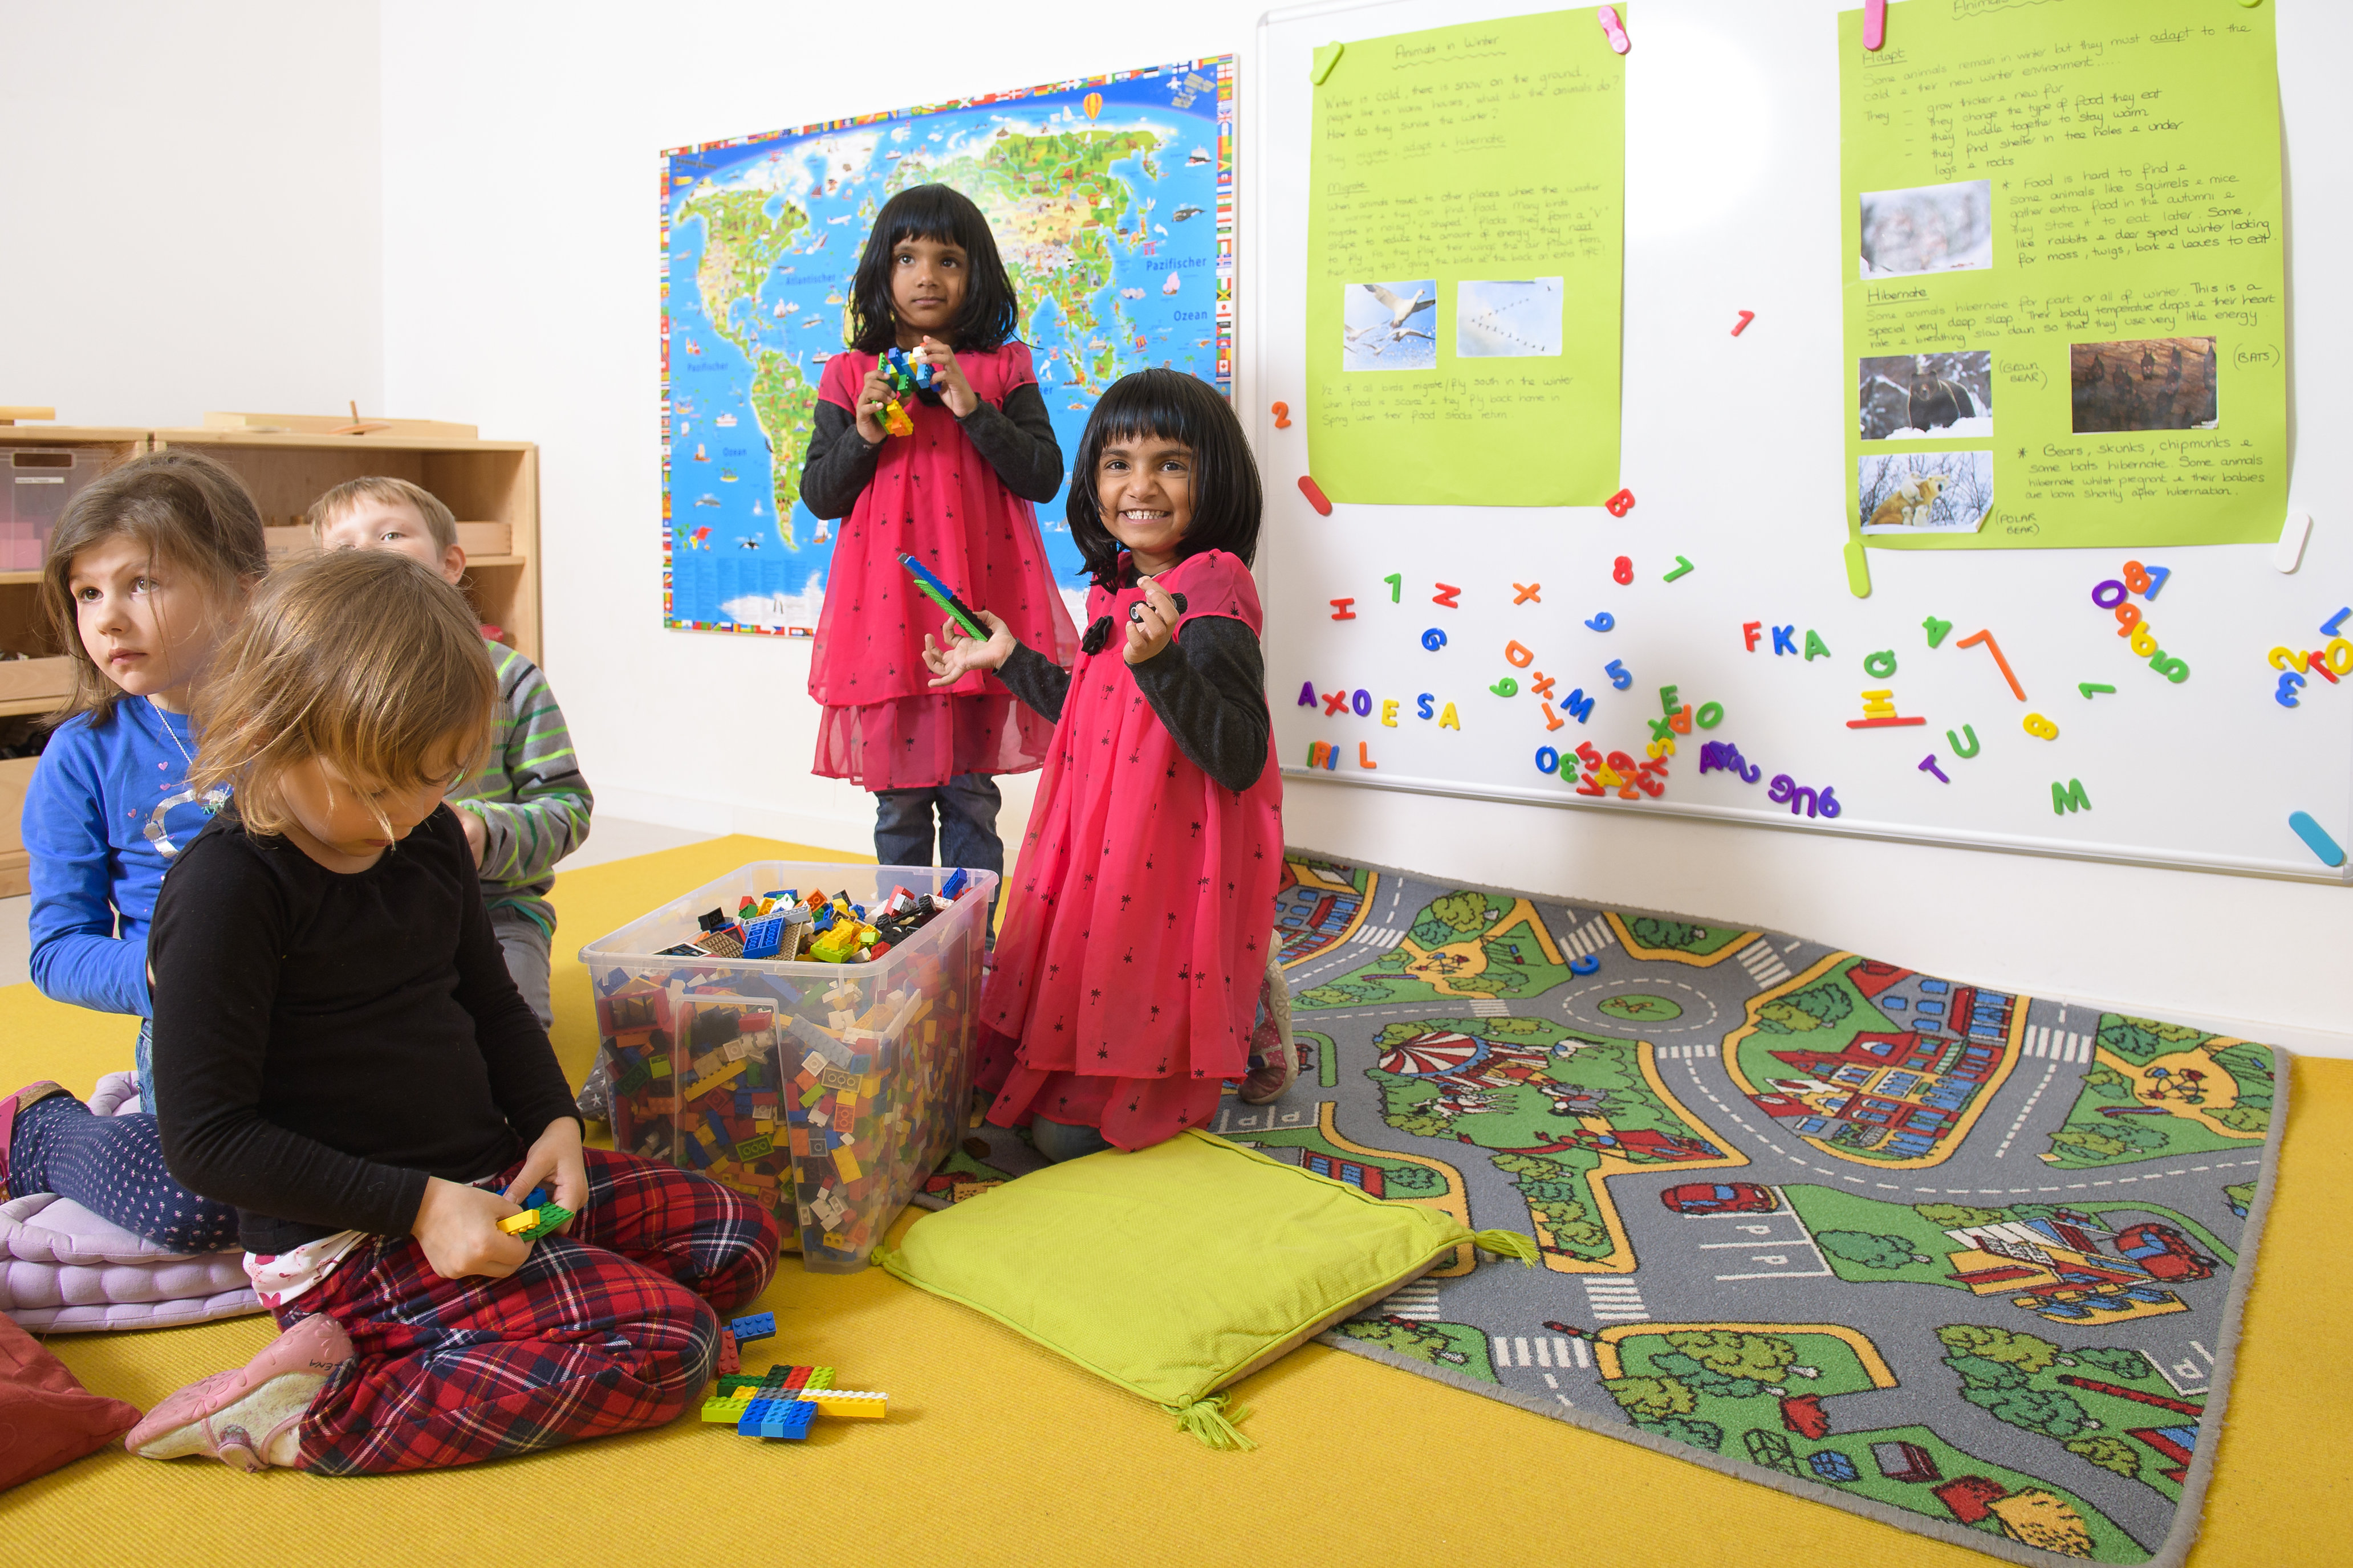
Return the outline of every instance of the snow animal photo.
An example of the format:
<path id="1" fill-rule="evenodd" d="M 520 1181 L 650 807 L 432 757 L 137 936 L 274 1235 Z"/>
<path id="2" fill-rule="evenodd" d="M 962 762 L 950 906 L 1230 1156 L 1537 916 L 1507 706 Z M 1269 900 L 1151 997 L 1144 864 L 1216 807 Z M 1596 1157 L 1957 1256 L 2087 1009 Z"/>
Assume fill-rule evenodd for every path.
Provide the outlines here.
<path id="1" fill-rule="evenodd" d="M 1865 357 L 1858 362 L 1858 402 L 1862 440 L 1981 437 L 1992 435 L 1990 353 L 1971 352 Z"/>
<path id="2" fill-rule="evenodd" d="M 1990 181 L 1980 180 L 1862 194 L 1860 200 L 1860 277 L 1868 279 L 1991 267 L 1992 256 Z"/>
<path id="3" fill-rule="evenodd" d="M 1990 512 L 1995 496 L 1991 452 L 1978 451 L 1910 453 L 1858 459 L 1858 505 L 1863 533 L 1977 532 Z"/>

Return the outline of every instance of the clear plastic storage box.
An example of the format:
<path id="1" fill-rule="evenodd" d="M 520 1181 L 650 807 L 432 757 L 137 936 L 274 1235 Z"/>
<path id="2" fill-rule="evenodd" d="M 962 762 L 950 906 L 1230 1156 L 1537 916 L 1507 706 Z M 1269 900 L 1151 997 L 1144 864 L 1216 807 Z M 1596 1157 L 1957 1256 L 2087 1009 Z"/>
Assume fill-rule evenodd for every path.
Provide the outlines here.
<path id="1" fill-rule="evenodd" d="M 935 894 L 952 872 L 930 868 L 767 862 L 745 865 L 580 950 L 596 994 L 601 1052 L 611 1071 L 614 1146 L 699 1171 L 770 1206 L 789 1238 L 797 1233 L 807 1269 L 852 1273 L 960 1134 L 966 1112 L 985 931 L 996 875 L 971 871 L 969 888 L 944 912 L 876 961 L 847 964 L 663 954 L 703 934 L 699 917 L 717 908 L 733 919 L 746 897 L 821 888 L 871 909 L 898 887 Z"/>

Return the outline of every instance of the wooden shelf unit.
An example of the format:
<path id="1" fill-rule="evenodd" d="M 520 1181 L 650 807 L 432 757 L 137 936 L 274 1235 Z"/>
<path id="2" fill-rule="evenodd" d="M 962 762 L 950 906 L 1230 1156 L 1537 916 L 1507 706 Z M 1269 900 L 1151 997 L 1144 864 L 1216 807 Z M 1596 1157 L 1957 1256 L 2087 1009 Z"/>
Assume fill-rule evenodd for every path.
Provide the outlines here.
<path id="1" fill-rule="evenodd" d="M 349 437 L 284 431 L 241 431 L 207 426 L 152 431 L 153 448 L 199 451 L 237 471 L 252 491 L 267 527 L 298 526 L 311 501 L 332 486 L 370 474 L 405 479 L 437 495 L 460 521 L 503 523 L 512 531 L 509 553 L 470 561 L 465 587 L 481 619 L 512 633 L 517 650 L 541 663 L 537 449 L 534 444 L 391 434 Z"/>
<path id="2" fill-rule="evenodd" d="M 460 434 L 466 426 L 403 426 L 366 436 L 340 436 L 284 429 L 110 427 L 0 424 L 0 468 L 11 451 L 40 447 L 97 449 L 109 466 L 151 451 L 179 449 L 202 452 L 233 468 L 251 489 L 267 527 L 298 524 L 313 499 L 334 485 L 369 474 L 408 479 L 444 500 L 459 521 L 504 524 L 511 539 L 505 552 L 470 559 L 464 587 L 480 619 L 506 630 L 519 652 L 542 664 L 537 449 L 533 443 L 478 440 Z M 70 668 L 39 610 L 37 570 L 0 571 L 0 653 L 29 653 L 29 660 L 0 660 L 0 719 L 52 712 L 71 689 Z M 9 896 L 23 874 L 17 811 L 10 809 L 0 823 L 0 897 Z M 30 775 L 30 759 L 22 763 L 0 762 L 0 806 L 5 806 L 10 767 Z"/>

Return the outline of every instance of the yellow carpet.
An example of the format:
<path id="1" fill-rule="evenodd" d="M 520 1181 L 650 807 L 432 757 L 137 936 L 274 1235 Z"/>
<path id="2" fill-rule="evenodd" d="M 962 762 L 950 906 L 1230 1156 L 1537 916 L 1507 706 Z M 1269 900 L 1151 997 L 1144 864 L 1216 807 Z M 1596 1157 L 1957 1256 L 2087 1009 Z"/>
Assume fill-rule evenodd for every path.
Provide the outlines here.
<path id="1" fill-rule="evenodd" d="M 1862 1563 L 1977 1568 L 1994 1561 L 1311 1344 L 1240 1387 L 1257 1453 L 1215 1454 L 1179 1434 L 1166 1416 L 981 1318 L 870 1270 L 855 1277 L 807 1276 L 790 1261 L 759 1307 L 777 1312 L 781 1354 L 838 1367 L 843 1385 L 889 1391 L 892 1409 L 882 1424 L 819 1421 L 806 1444 L 765 1444 L 693 1424 L 472 1469 L 374 1479 L 324 1480 L 280 1471 L 249 1479 L 206 1461 L 147 1462 L 111 1450 L 0 1496 L 0 1563 L 416 1565 L 900 1563 L 947 1568 L 1112 1563 L 1410 1564 L 1577 1562 L 1736 1568 Z M 2353 1183 L 2353 1061 L 2298 1061 L 2284 1164 L 2262 1255 L 2199 1565 L 2353 1563 L 2353 1449 L 2344 1415 L 2353 1385 L 2353 1248 L 2343 1222 Z M 739 863 L 851 857 L 737 837 L 566 874 L 557 881 L 563 954 Z M 66 1336 L 49 1343 L 93 1390 L 147 1406 L 186 1381 L 249 1358 L 272 1331 L 260 1318 L 143 1334 Z M 131 1059 L 132 1023 L 50 1004 L 21 984 L 0 990 L 0 1089 L 51 1076 L 79 1091 Z M 555 1044 L 569 1074 L 583 1072 L 594 1047 L 588 985 L 575 961 L 558 956 Z"/>

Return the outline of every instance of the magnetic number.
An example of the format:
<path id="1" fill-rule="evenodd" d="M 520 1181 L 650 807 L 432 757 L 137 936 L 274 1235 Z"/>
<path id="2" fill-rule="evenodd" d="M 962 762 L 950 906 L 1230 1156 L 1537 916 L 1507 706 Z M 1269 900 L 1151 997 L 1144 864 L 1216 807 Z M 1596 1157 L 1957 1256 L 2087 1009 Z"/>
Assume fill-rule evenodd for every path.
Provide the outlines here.
<path id="1" fill-rule="evenodd" d="M 2031 713 L 2023 720 L 2023 729 L 2031 735 L 2046 740 L 2055 739 L 2059 733 L 2058 727 L 2045 716 L 2038 713 Z"/>
<path id="2" fill-rule="evenodd" d="M 1612 580 L 1620 584 L 1630 584 L 1633 579 L 1633 568 L 1630 557 L 1620 556 L 1616 559 L 1612 572 Z"/>
<path id="3" fill-rule="evenodd" d="M 2147 595 L 2151 585 L 2149 576 L 2145 567 L 2137 561 L 2128 561 L 2124 567 L 2124 583 L 2130 592 L 2137 595 Z"/>
<path id="4" fill-rule="evenodd" d="M 2161 650 L 2150 629 L 2145 624 L 2130 628 L 2130 647 L 2136 655 L 2147 658 L 2155 658 Z"/>
<path id="5" fill-rule="evenodd" d="M 1447 636 L 1442 629 L 1433 627 L 1425 630 L 1420 638 L 1421 644 L 1428 651 L 1438 651 L 1447 645 Z"/>
<path id="6" fill-rule="evenodd" d="M 1382 579 L 1392 587 L 1392 603 L 1400 602 L 1401 591 L 1401 574 L 1392 574 Z"/>
<path id="7" fill-rule="evenodd" d="M 1630 673 L 1623 668 L 1622 661 L 1613 659 L 1605 668 L 1605 672 L 1610 679 L 1614 688 L 1622 690 L 1630 688 L 1632 679 Z"/>
<path id="8" fill-rule="evenodd" d="M 2115 606 L 2114 614 L 2120 626 L 2118 637 L 2129 636 L 2134 628 L 2141 624 L 2143 617 L 2139 608 L 2127 601 Z"/>
<path id="9" fill-rule="evenodd" d="M 2111 578 L 2095 584 L 2091 595 L 2093 601 L 2097 607 L 2113 610 L 2127 597 L 2126 584 Z"/>

